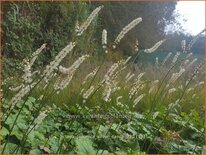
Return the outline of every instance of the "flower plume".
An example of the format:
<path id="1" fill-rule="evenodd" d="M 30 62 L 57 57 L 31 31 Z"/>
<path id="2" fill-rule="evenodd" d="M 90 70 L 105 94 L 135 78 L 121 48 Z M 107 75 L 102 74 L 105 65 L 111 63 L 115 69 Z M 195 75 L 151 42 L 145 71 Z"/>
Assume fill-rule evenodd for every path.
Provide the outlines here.
<path id="1" fill-rule="evenodd" d="M 78 26 L 78 30 L 76 27 L 77 36 L 81 36 L 85 30 L 86 30 L 93 20 L 98 14 L 99 12 L 103 7 L 104 6 L 100 6 L 98 7 L 94 10 L 93 11 L 86 20 L 79 28 Z"/>
<path id="2" fill-rule="evenodd" d="M 142 21 L 142 18 L 140 17 L 135 19 L 122 29 L 122 30 L 118 35 L 115 40 L 114 43 L 115 44 L 113 47 L 115 48 L 117 46 L 114 46 L 118 44 L 125 35 L 127 33 L 132 29 L 138 24 Z"/>
<path id="3" fill-rule="evenodd" d="M 147 53 L 152 53 L 156 51 L 166 40 L 167 39 L 164 39 L 158 42 L 152 47 L 148 49 L 145 49 L 144 52 Z"/>

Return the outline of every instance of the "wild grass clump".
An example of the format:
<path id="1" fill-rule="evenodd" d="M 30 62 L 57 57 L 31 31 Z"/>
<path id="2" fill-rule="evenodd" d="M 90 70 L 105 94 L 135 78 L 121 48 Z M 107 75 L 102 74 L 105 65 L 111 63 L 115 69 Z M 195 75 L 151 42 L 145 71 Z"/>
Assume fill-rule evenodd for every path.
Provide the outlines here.
<path id="1" fill-rule="evenodd" d="M 107 55 L 117 49 L 123 37 L 133 28 L 138 24 L 142 22 L 142 18 L 135 19 L 124 28 L 117 36 L 113 43 L 108 44 L 106 28 L 102 33 L 102 45 L 104 54 L 104 58 L 98 62 L 92 60 L 92 55 L 83 55 L 78 58 L 67 63 L 62 64 L 63 60 L 78 48 L 79 38 L 83 36 L 88 27 L 103 8 L 103 5 L 94 10 L 84 23 L 75 26 L 75 35 L 72 41 L 65 46 L 45 68 L 34 69 L 33 65 L 40 54 L 47 44 L 43 44 L 36 52 L 32 54 L 30 59 L 24 61 L 23 75 L 19 78 L 17 83 L 15 77 L 5 78 L 3 84 L 2 149 L 2 153 L 94 153 L 98 154 L 115 153 L 202 153 L 204 144 L 204 112 L 203 108 L 204 104 L 204 74 L 202 73 L 203 63 L 196 64 L 197 59 L 192 58 L 192 53 L 183 45 L 184 56 L 180 58 L 181 52 L 169 53 L 161 62 L 157 57 L 155 65 L 140 68 L 136 62 L 136 58 L 143 53 L 153 53 L 167 40 L 163 39 L 154 44 L 154 46 L 147 49 L 139 49 L 137 39 L 135 47 L 136 57 L 128 57 L 114 62 L 108 61 Z"/>

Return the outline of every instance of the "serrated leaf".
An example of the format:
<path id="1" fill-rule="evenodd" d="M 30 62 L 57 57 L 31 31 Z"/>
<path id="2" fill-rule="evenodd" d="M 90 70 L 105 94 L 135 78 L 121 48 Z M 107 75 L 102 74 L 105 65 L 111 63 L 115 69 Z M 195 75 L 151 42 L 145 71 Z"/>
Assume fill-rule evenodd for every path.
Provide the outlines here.
<path id="1" fill-rule="evenodd" d="M 4 154 L 9 154 L 13 152 L 17 145 L 13 143 L 7 143 L 7 145 L 4 151 Z M 4 147 L 5 144 L 4 143 L 2 147 Z"/>
<path id="2" fill-rule="evenodd" d="M 96 153 L 99 154 L 109 154 L 108 150 L 100 150 Z"/>
<path id="3" fill-rule="evenodd" d="M 106 136 L 107 133 L 109 129 L 107 126 L 104 126 L 100 125 L 98 133 L 100 136 Z"/>
<path id="4" fill-rule="evenodd" d="M 42 152 L 38 149 L 34 149 L 29 152 L 31 154 L 41 154 Z"/>
<path id="5" fill-rule="evenodd" d="M 92 154 L 94 153 L 95 155 L 96 151 L 93 146 L 93 142 L 87 137 L 83 136 L 81 137 L 80 137 L 76 139 L 75 138 L 76 149 L 76 153 L 81 154 L 86 154 L 84 153 L 88 154 Z"/>
<path id="6" fill-rule="evenodd" d="M 22 123 L 18 123 L 17 125 L 19 129 L 23 129 L 24 130 L 28 128 L 28 126 Z"/>
<path id="7" fill-rule="evenodd" d="M 8 133 L 9 135 L 9 131 L 4 127 L 2 127 L 1 132 L 3 137 L 5 137 Z"/>

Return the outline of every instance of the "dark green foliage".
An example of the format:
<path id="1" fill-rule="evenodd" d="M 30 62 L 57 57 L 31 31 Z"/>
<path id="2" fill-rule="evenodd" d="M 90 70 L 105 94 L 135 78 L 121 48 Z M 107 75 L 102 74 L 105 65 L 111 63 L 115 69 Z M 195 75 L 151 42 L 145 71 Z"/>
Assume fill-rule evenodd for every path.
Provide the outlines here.
<path id="1" fill-rule="evenodd" d="M 44 64 L 53 58 L 69 41 L 73 40 L 74 32 L 74 27 L 77 21 L 77 20 L 81 23 L 87 18 L 91 11 L 87 3 L 81 2 L 41 2 L 22 2 L 12 3 L 6 2 L 2 4 L 4 13 L 3 18 L 3 45 L 4 43 L 3 54 L 5 59 L 10 58 L 8 59 L 14 58 L 18 62 L 25 58 L 29 56 L 44 43 L 47 43 L 47 47 L 43 53 L 44 53 L 38 61 L 37 64 L 41 65 Z M 95 44 L 95 42 L 88 42 L 93 36 L 95 31 L 91 26 L 85 35 L 81 39 L 81 45 L 80 45 L 76 55 L 79 55 L 83 53 L 92 52 Z M 98 27 L 95 22 L 93 26 Z M 90 44 L 90 46 L 86 45 Z"/>
<path id="2" fill-rule="evenodd" d="M 48 44 L 43 57 L 37 62 L 40 64 L 54 57 L 59 50 L 66 45 L 69 41 L 73 39 L 74 29 L 77 20 L 81 23 L 85 20 L 93 9 L 97 6 L 101 5 L 103 3 L 70 2 L 17 2 L 13 3 L 5 2 L 3 5 L 3 41 L 4 47 L 3 52 L 6 58 L 14 58 L 20 60 L 27 57 L 44 43 Z M 112 41 L 125 25 L 129 23 L 133 19 L 140 17 L 144 19 L 140 26 L 136 28 L 123 40 L 124 44 L 123 49 L 124 53 L 130 53 L 128 46 L 129 44 L 130 49 L 136 38 L 139 39 L 141 48 L 147 48 L 162 38 L 164 34 L 164 27 L 169 21 L 174 20 L 172 13 L 175 8 L 175 3 L 171 2 L 159 3 L 155 3 L 151 2 L 147 3 L 141 2 L 137 3 L 131 2 L 108 2 L 104 4 L 104 10 L 100 16 L 101 23 L 94 21 L 92 25 L 96 27 L 95 31 L 91 26 L 84 37 L 81 40 L 80 48 L 77 52 L 78 54 L 84 52 L 92 52 L 94 48 L 98 48 L 97 44 L 98 40 L 101 40 L 101 32 L 103 28 L 107 28 L 109 35 L 109 40 Z M 99 51 L 96 53 L 102 55 Z M 101 30 L 97 28 L 101 26 Z M 90 44 L 90 47 L 85 45 Z M 91 38 L 97 38 L 95 40 Z"/>
<path id="3" fill-rule="evenodd" d="M 171 112 L 168 117 L 167 113 L 168 109 L 163 107 L 161 111 L 150 113 L 146 112 L 142 114 L 128 110 L 125 112 L 127 113 L 121 116 L 127 116 L 127 121 L 123 121 L 123 118 L 119 119 L 111 119 L 112 122 L 108 122 L 108 120 L 105 116 L 97 121 L 94 116 L 103 115 L 101 116 L 112 115 L 120 116 L 125 109 L 126 108 L 119 109 L 119 111 L 114 112 L 112 108 L 107 110 L 107 113 L 102 113 L 91 108 L 83 107 L 82 112 L 71 112 L 64 108 L 61 108 L 54 106 L 53 109 L 44 120 L 38 129 L 33 129 L 30 133 L 24 145 L 24 153 L 44 153 L 48 151 L 47 153 L 56 153 L 60 145 L 60 142 L 64 136 L 64 143 L 60 153 L 67 153 L 89 154 L 98 152 L 99 153 L 125 153 L 129 154 L 138 153 L 201 153 L 203 144 L 204 122 L 198 113 L 192 110 L 190 114 L 182 113 L 181 115 Z M 22 136 L 28 127 L 26 124 L 32 123 L 28 120 L 34 119 L 31 113 L 34 108 L 30 103 L 35 103 L 36 107 L 38 104 L 34 98 L 30 97 L 27 102 L 24 110 L 20 116 L 17 125 L 9 138 L 9 142 L 5 153 L 12 153 L 17 146 L 21 146 L 22 140 L 21 142 Z M 2 129 L 2 134 L 4 140 L 7 137 L 8 131 L 11 127 L 12 122 L 15 119 L 16 115 L 12 113 L 7 123 Z M 78 107 L 73 107 L 73 110 L 78 111 Z M 72 115 L 77 117 L 72 118 Z M 165 124 L 162 126 L 162 121 Z"/>
<path id="4" fill-rule="evenodd" d="M 124 51 L 124 53 L 131 53 L 134 48 L 133 46 L 137 38 L 139 41 L 140 48 L 150 48 L 155 43 L 165 37 L 164 29 L 167 24 L 175 20 L 175 18 L 172 14 L 175 9 L 176 2 L 146 2 L 148 3 L 142 2 L 111 2 L 105 3 L 93 2 L 96 6 L 100 4 L 104 4 L 105 6 L 104 10 L 106 10 L 102 12 L 101 18 L 102 24 L 104 28 L 108 29 L 108 33 L 110 34 L 109 39 L 113 41 L 122 28 L 134 19 L 138 17 L 142 17 L 143 21 L 135 28 L 130 32 L 127 35 L 122 41 L 121 47 L 120 49 Z"/>

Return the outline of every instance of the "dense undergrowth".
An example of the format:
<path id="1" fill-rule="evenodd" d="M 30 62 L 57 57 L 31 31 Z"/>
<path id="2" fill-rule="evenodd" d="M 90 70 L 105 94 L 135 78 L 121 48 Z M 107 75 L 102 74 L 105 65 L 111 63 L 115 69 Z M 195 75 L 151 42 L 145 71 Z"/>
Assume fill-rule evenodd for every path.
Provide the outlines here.
<path id="1" fill-rule="evenodd" d="M 76 59 L 70 57 L 75 50 L 80 42 L 84 32 L 103 7 L 97 7 L 82 25 L 76 25 L 74 39 L 64 49 L 60 51 L 46 67 L 32 67 L 41 51 L 45 48 L 45 43 L 28 59 L 24 59 L 22 66 L 23 71 L 21 75 L 10 77 L 5 77 L 2 85 L 3 89 L 3 102 L 2 107 L 3 112 L 2 121 L 2 153 L 29 153 L 33 154 L 48 153 L 54 153 L 103 154 L 112 153 L 116 154 L 123 153 L 133 154 L 156 153 L 204 153 L 204 74 L 202 69 L 203 63 L 197 63 L 188 49 L 185 51 L 168 54 L 162 61 L 157 60 L 150 66 L 138 67 L 136 60 L 141 53 L 153 53 L 165 40 L 157 42 L 152 48 L 144 49 L 138 49 L 138 42 L 135 44 L 137 55 L 136 57 L 122 59 L 116 62 L 108 61 L 108 55 L 116 50 L 121 40 L 127 32 L 136 26 L 143 19 L 139 18 L 134 20 L 121 31 L 113 43 L 111 48 L 107 43 L 107 31 L 103 29 L 102 38 L 102 42 L 104 58 L 98 61 L 92 59 L 92 55 L 83 55 Z M 62 60 L 68 67 L 62 67 Z M 69 63 L 65 63 L 65 59 L 70 60 Z"/>

